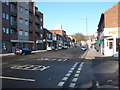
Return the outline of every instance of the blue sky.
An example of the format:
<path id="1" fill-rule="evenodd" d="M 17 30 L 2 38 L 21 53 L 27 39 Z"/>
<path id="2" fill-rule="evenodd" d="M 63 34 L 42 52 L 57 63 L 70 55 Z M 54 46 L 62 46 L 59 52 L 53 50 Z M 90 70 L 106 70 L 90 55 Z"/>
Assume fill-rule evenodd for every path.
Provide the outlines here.
<path id="1" fill-rule="evenodd" d="M 44 15 L 44 27 L 48 29 L 49 30 L 54 29 L 54 26 L 57 25 L 62 25 L 64 31 L 65 30 L 69 36 L 70 35 L 71 35 L 75 33 L 81 33 L 86 34 L 86 25 L 85 20 L 81 19 L 81 17 L 85 17 L 87 18 L 88 26 L 88 35 L 91 35 L 95 33 L 97 29 L 98 24 L 100 19 L 101 13 L 105 12 L 107 10 L 117 3 L 118 2 L 36 2 L 36 6 L 38 7 L 39 11 L 41 11 Z"/>

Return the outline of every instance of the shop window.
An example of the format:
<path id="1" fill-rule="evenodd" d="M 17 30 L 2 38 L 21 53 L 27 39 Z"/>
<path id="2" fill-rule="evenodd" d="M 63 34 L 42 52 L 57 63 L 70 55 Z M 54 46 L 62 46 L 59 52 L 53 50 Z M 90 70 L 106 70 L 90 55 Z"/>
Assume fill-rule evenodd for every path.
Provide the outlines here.
<path id="1" fill-rule="evenodd" d="M 109 42 L 109 49 L 112 49 L 113 47 L 113 42 Z"/>

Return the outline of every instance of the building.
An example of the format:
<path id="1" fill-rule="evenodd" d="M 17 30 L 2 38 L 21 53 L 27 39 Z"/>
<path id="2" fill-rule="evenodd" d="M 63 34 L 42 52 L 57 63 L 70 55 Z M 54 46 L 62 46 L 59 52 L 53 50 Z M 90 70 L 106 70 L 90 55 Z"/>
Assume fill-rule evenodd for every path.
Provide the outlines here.
<path id="1" fill-rule="evenodd" d="M 0 26 L 2 29 L 0 33 L 2 40 L 0 40 L 0 41 L 2 44 L 2 53 L 4 53 L 13 52 L 15 48 L 24 47 L 28 48 L 32 50 L 38 50 L 43 49 L 43 17 L 43 13 L 39 12 L 37 6 L 36 8 L 34 2 L 0 2 L 1 12 L 3 14 L 0 14 L 2 18 L 0 18 Z"/>
<path id="2" fill-rule="evenodd" d="M 1 11 L 2 15 L 1 13 L 2 17 L 1 15 L 2 18 L 0 19 L 1 21 L 0 22 L 2 21 L 2 23 L 0 23 L 1 28 L 0 29 L 3 29 L 1 30 L 0 31 L 2 32 L 0 32 L 2 36 L 2 52 L 4 53 L 9 52 L 10 48 L 9 47 L 10 40 L 9 29 L 10 25 L 9 27 L 9 21 L 10 17 L 9 19 L 10 14 L 9 7 L 9 3 L 7 2 L 0 2 L 0 6 L 2 10 L 1 9 L 2 13 Z"/>
<path id="3" fill-rule="evenodd" d="M 43 49 L 46 50 L 48 46 L 49 47 L 52 47 L 53 45 L 52 33 L 48 30 L 45 28 L 43 30 Z"/>
<path id="4" fill-rule="evenodd" d="M 61 43 L 63 47 L 66 43 L 67 45 L 67 40 L 66 31 L 62 30 L 48 30 L 51 32 L 54 34 L 54 33 L 57 34 L 61 35 L 62 39 L 62 42 Z"/>
<path id="5" fill-rule="evenodd" d="M 120 2 L 118 2 L 118 3 L 114 5 L 114 6 L 103 13 L 102 12 L 100 20 L 99 22 L 97 31 L 98 33 L 98 42 L 96 43 L 100 44 L 100 52 L 106 56 L 111 56 L 118 57 L 118 48 L 120 41 L 120 32 L 119 34 L 120 30 L 120 25 L 119 27 L 120 23 L 120 11 L 119 13 L 120 7 Z"/>

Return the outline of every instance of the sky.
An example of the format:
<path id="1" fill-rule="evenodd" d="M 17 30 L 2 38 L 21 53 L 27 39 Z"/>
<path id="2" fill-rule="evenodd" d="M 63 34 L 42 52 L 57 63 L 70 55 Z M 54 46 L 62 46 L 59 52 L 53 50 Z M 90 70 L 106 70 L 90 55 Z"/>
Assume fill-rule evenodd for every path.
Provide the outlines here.
<path id="1" fill-rule="evenodd" d="M 72 35 L 76 33 L 81 33 L 85 35 L 86 35 L 86 20 L 84 19 L 82 19 L 82 17 L 87 18 L 87 35 L 92 35 L 97 31 L 98 25 L 100 18 L 101 14 L 110 8 L 118 2 L 36 2 L 36 6 L 38 7 L 39 11 L 43 13 L 44 17 L 43 21 L 44 23 L 44 28 L 47 28 L 49 30 L 53 30 L 55 25 L 62 25 L 62 29 L 66 31 L 67 35 Z"/>

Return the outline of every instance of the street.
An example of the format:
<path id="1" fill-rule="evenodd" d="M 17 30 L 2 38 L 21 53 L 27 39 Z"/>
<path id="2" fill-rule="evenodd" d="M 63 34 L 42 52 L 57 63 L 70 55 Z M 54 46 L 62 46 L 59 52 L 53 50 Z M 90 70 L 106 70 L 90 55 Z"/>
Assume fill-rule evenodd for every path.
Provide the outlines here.
<path id="1" fill-rule="evenodd" d="M 105 69 L 106 64 L 109 66 L 109 64 L 112 66 L 113 66 L 119 64 L 113 61 L 112 61 L 112 65 L 111 64 L 111 63 L 106 63 L 102 62 L 101 65 L 98 65 L 101 61 L 89 60 L 82 59 L 81 56 L 86 52 L 80 50 L 80 47 L 75 47 L 77 48 L 71 48 L 62 50 L 54 51 L 49 51 L 38 53 L 33 53 L 29 55 L 25 55 L 17 56 L 16 55 L 10 56 L 6 56 L 2 58 L 2 74 L 0 77 L 1 79 L 2 77 L 2 88 L 80 88 L 81 86 L 94 81 L 104 81 L 105 79 L 107 80 L 116 79 L 117 75 L 116 72 L 114 72 L 116 69 L 116 67 L 112 69 L 115 69 L 115 70 L 112 71 L 111 67 L 109 71 L 108 70 L 109 69 Z M 106 71 L 108 71 L 107 74 Z M 98 66 L 100 67 L 95 67 Z"/>

